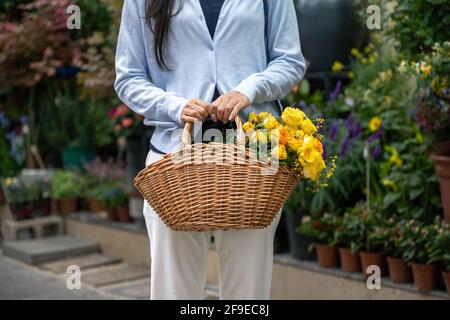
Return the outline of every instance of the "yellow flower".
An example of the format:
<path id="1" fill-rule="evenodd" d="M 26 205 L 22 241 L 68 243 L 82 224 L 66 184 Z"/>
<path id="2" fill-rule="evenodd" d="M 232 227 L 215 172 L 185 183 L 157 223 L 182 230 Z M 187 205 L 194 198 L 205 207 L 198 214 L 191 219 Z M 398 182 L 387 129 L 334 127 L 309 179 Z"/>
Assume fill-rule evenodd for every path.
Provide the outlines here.
<path id="1" fill-rule="evenodd" d="M 316 127 L 313 123 L 309 118 L 305 118 L 302 124 L 302 130 L 307 134 L 313 134 L 317 132 L 317 128 Z"/>
<path id="2" fill-rule="evenodd" d="M 284 123 L 289 126 L 293 128 L 300 128 L 306 116 L 304 112 L 297 108 L 287 107 L 284 111 L 281 117 Z"/>
<path id="3" fill-rule="evenodd" d="M 358 49 L 356 48 L 352 48 L 351 50 L 351 54 L 356 57 L 360 55 L 360 53 Z"/>
<path id="4" fill-rule="evenodd" d="M 355 75 L 353 71 L 349 71 L 347 74 L 347 75 L 350 79 L 354 79 Z"/>
<path id="5" fill-rule="evenodd" d="M 250 113 L 248 121 L 254 124 L 258 123 L 259 121 L 258 115 L 254 112 Z"/>
<path id="6" fill-rule="evenodd" d="M 344 66 L 341 62 L 337 61 L 335 61 L 332 66 L 332 71 L 334 72 L 338 72 L 343 71 L 341 70 L 345 67 Z"/>
<path id="7" fill-rule="evenodd" d="M 309 164 L 304 166 L 303 169 L 303 176 L 308 179 L 310 179 L 314 181 L 317 181 L 320 177 L 320 175 L 325 168 L 325 163 L 322 157 L 322 155 L 318 154 L 315 157 L 314 161 Z"/>
<path id="8" fill-rule="evenodd" d="M 396 189 L 396 185 L 395 181 L 386 178 L 382 180 L 382 184 L 387 187 L 389 187 L 393 189 Z"/>
<path id="9" fill-rule="evenodd" d="M 320 140 L 316 138 L 313 138 L 313 141 L 315 145 L 316 150 L 321 154 L 323 154 L 323 146 Z"/>
<path id="10" fill-rule="evenodd" d="M 299 156 L 298 159 L 303 166 L 307 165 L 311 165 L 316 159 L 319 156 L 321 156 L 321 154 L 316 148 L 316 141 L 310 136 L 306 136 L 304 139 L 303 143 L 299 149 L 298 148 L 298 152 Z"/>
<path id="11" fill-rule="evenodd" d="M 270 114 L 267 112 L 261 112 L 258 116 L 259 121 L 264 121 L 262 120 L 266 119 L 264 118 Z"/>
<path id="12" fill-rule="evenodd" d="M 253 123 L 249 121 L 250 122 L 246 122 L 243 126 L 243 130 L 246 132 L 253 130 L 254 126 L 254 124 Z"/>
<path id="13" fill-rule="evenodd" d="M 427 77 L 431 74 L 432 69 L 432 65 L 422 65 L 421 68 L 421 70 L 424 76 Z"/>
<path id="14" fill-rule="evenodd" d="M 379 77 L 381 81 L 385 82 L 389 82 L 391 79 L 392 81 L 393 73 L 391 69 L 389 69 L 386 71 L 380 72 Z"/>
<path id="15" fill-rule="evenodd" d="M 398 167 L 399 167 L 403 164 L 403 160 L 401 159 L 397 150 L 395 147 L 386 146 L 385 148 L 391 155 L 389 159 L 390 162 Z"/>
<path id="16" fill-rule="evenodd" d="M 370 120 L 369 125 L 369 129 L 371 132 L 375 132 L 376 131 L 380 128 L 382 124 L 382 120 L 378 117 L 374 117 Z"/>
<path id="17" fill-rule="evenodd" d="M 292 150 L 296 152 L 298 152 L 299 148 L 302 146 L 303 142 L 303 138 L 297 138 L 293 136 L 290 136 L 288 140 L 288 147 Z"/>
<path id="18" fill-rule="evenodd" d="M 286 149 L 284 145 L 277 145 L 276 147 L 272 149 L 272 156 L 280 160 L 286 160 L 287 158 L 287 153 Z"/>
<path id="19" fill-rule="evenodd" d="M 273 115 L 269 114 L 264 120 L 264 127 L 269 130 L 277 128 L 279 125 L 278 121 L 277 120 Z"/>
<path id="20" fill-rule="evenodd" d="M 276 144 L 286 145 L 287 144 L 289 139 L 291 136 L 287 128 L 283 126 L 280 126 L 270 131 L 270 139 Z"/>
<path id="21" fill-rule="evenodd" d="M 421 144 L 425 143 L 424 142 L 424 138 L 422 134 L 420 133 L 422 132 L 417 131 L 416 134 L 416 141 Z"/>

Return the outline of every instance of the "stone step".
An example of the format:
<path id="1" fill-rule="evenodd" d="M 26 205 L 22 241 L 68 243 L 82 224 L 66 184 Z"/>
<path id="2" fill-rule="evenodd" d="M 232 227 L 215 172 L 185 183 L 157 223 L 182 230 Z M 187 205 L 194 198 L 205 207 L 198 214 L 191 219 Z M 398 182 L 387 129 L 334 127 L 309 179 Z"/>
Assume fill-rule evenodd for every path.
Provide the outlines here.
<path id="1" fill-rule="evenodd" d="M 108 285 L 117 284 L 123 282 L 146 278 L 150 277 L 150 268 L 146 267 L 132 266 L 125 263 L 122 263 L 113 265 L 97 268 L 83 272 L 81 278 L 82 282 L 94 287 L 99 287 Z"/>
<path id="2" fill-rule="evenodd" d="M 47 262 L 71 258 L 92 253 L 100 252 L 100 245 L 94 241 L 81 239 L 70 236 L 57 236 L 38 239 L 15 241 L 3 241 L 3 253 L 4 255 L 21 261 L 33 265 L 41 264 Z"/>
<path id="3" fill-rule="evenodd" d="M 150 297 L 150 278 L 141 279 L 134 281 L 130 281 L 122 283 L 104 287 L 103 286 L 101 291 L 107 293 L 107 294 L 121 299 L 138 300 L 148 300 Z"/>
<path id="4" fill-rule="evenodd" d="M 39 265 L 40 268 L 53 273 L 58 274 L 66 273 L 68 267 L 72 265 L 76 265 L 83 271 L 98 267 L 115 264 L 121 262 L 121 260 L 117 258 L 113 258 L 105 256 L 101 254 L 96 253 L 94 254 L 85 255 L 69 259 L 60 260 L 46 263 Z"/>

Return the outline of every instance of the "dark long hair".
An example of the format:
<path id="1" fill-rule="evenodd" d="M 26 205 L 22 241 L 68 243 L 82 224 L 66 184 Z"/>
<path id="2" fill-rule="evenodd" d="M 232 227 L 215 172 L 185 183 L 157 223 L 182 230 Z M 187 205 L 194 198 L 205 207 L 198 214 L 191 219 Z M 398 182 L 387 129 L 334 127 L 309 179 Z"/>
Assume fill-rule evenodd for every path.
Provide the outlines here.
<path id="1" fill-rule="evenodd" d="M 170 27 L 172 17 L 176 15 L 181 8 L 181 4 L 174 14 L 173 11 L 175 0 L 146 0 L 145 5 L 146 9 L 145 18 L 147 24 L 154 36 L 154 51 L 159 67 L 164 70 L 169 70 L 165 60 L 164 54 L 167 37 Z"/>

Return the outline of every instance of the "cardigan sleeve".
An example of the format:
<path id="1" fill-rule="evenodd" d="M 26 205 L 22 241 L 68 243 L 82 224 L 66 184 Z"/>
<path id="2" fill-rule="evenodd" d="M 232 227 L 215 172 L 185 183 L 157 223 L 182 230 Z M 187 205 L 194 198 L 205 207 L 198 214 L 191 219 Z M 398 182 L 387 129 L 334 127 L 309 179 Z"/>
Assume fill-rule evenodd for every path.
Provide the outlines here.
<path id="1" fill-rule="evenodd" d="M 135 112 L 144 116 L 147 125 L 156 125 L 160 127 L 174 127 L 174 123 L 181 126 L 181 113 L 183 106 L 187 103 L 187 99 L 182 98 L 173 92 L 167 92 L 157 87 L 150 81 L 151 75 L 149 74 L 146 57 L 144 37 L 142 26 L 142 17 L 139 11 L 139 8 L 135 0 L 125 0 L 123 9 L 116 54 L 116 78 L 114 87 L 121 100 L 126 104 Z"/>
<path id="2" fill-rule="evenodd" d="M 234 89 L 248 97 L 251 103 L 262 103 L 284 98 L 292 89 L 294 85 L 301 81 L 305 72 L 305 62 L 301 50 L 297 20 L 294 5 L 292 0 L 270 0 L 268 3 L 269 16 L 268 37 L 269 53 L 270 51 L 269 63 L 266 69 L 262 72 L 253 74 L 245 79 Z"/>

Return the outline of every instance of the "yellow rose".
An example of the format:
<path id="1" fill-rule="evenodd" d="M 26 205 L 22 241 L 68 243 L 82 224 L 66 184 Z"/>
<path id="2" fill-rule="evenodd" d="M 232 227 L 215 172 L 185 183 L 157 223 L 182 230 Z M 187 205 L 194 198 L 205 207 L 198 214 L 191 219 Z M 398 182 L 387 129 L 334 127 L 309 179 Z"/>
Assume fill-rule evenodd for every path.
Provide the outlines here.
<path id="1" fill-rule="evenodd" d="M 255 124 L 259 122 L 259 120 L 258 116 L 255 112 L 251 112 L 253 113 L 250 113 L 248 120 L 250 122 L 253 124 Z"/>
<path id="2" fill-rule="evenodd" d="M 316 138 L 313 138 L 313 140 L 316 150 L 321 154 L 323 154 L 323 146 L 320 140 Z"/>
<path id="3" fill-rule="evenodd" d="M 313 134 L 317 132 L 317 128 L 316 127 L 313 123 L 309 118 L 305 118 L 303 122 L 301 127 L 303 131 L 307 134 Z"/>
<path id="4" fill-rule="evenodd" d="M 303 176 L 308 179 L 310 179 L 314 181 L 317 181 L 320 177 L 320 175 L 325 168 L 325 163 L 321 155 L 319 153 L 314 160 L 314 161 L 309 164 L 304 166 L 303 169 Z"/>
<path id="5" fill-rule="evenodd" d="M 269 130 L 277 128 L 279 125 L 278 121 L 277 120 L 274 116 L 269 114 L 264 120 L 264 127 Z"/>
<path id="6" fill-rule="evenodd" d="M 299 155 L 298 159 L 303 166 L 312 164 L 318 156 L 321 156 L 320 152 L 316 149 L 316 141 L 310 136 L 306 136 L 304 139 L 303 143 L 299 149 L 298 148 L 298 153 Z"/>
<path id="7" fill-rule="evenodd" d="M 378 117 L 374 117 L 370 120 L 369 125 L 369 129 L 371 132 L 375 132 L 376 131 L 380 128 L 382 124 L 382 120 Z"/>
<path id="8" fill-rule="evenodd" d="M 290 136 L 292 137 L 289 137 L 287 143 L 288 141 L 288 147 L 294 151 L 296 151 L 297 152 L 302 145 L 303 141 L 303 138 L 295 138 L 294 136 Z"/>
<path id="9" fill-rule="evenodd" d="M 289 107 L 284 110 L 284 111 L 281 117 L 284 123 L 289 126 L 293 128 L 300 128 L 303 122 L 306 117 L 305 113 L 301 111 L 302 110 L 295 108 Z"/>
<path id="10" fill-rule="evenodd" d="M 284 145 L 277 145 L 276 147 L 272 149 L 272 156 L 280 160 L 286 160 L 287 158 L 287 153 L 286 149 Z"/>
<path id="11" fill-rule="evenodd" d="M 259 121 L 263 121 L 269 113 L 267 112 L 262 112 L 260 113 L 259 113 L 258 117 Z"/>
<path id="12" fill-rule="evenodd" d="M 254 126 L 254 124 L 253 123 L 249 121 L 250 122 L 246 122 L 243 126 L 243 130 L 246 132 L 253 130 Z"/>

